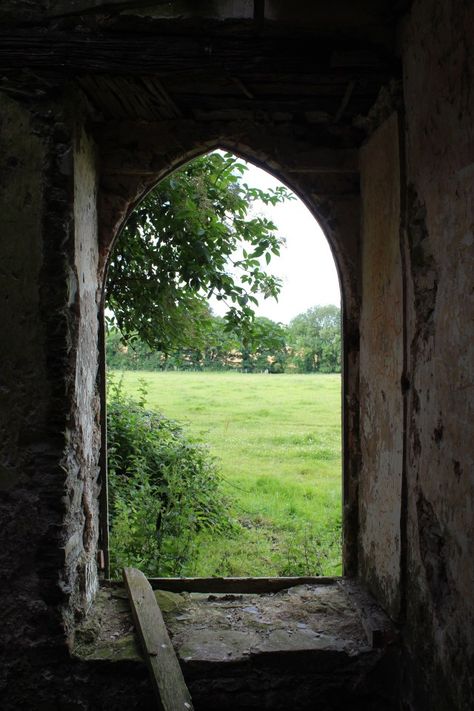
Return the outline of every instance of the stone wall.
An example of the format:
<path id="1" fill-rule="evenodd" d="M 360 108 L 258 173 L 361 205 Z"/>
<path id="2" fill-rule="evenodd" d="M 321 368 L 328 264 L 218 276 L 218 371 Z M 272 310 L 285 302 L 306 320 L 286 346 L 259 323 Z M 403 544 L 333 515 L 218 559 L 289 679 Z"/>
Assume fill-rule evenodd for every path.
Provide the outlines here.
<path id="1" fill-rule="evenodd" d="M 27 708 L 34 687 L 37 709 L 49 709 L 68 673 L 67 645 L 77 617 L 87 611 L 97 586 L 99 407 L 97 392 L 97 333 L 98 285 L 114 235 L 138 199 L 161 177 L 200 151 L 222 145 L 266 166 L 296 189 L 323 225 L 338 261 L 345 302 L 345 572 L 358 573 L 400 626 L 405 647 L 403 690 L 407 710 L 466 711 L 472 708 L 474 655 L 473 477 L 474 289 L 474 135 L 472 130 L 474 109 L 474 9 L 468 0 L 415 0 L 400 31 L 404 74 L 404 114 L 389 117 L 368 140 L 361 152 L 362 198 L 362 243 L 359 234 L 359 191 L 357 167 L 341 173 L 329 171 L 349 159 L 344 148 L 320 148 L 318 129 L 283 117 L 279 122 L 173 119 L 150 122 L 106 121 L 88 138 L 78 97 L 67 97 L 62 82 L 40 103 L 38 84 L 15 91 L 21 102 L 2 96 L 0 119 L 0 185 L 1 189 L 0 292 L 2 335 L 0 342 L 0 589 L 5 620 L 2 630 L 3 661 L 0 677 L 4 708 Z M 8 1 L 0 18 L 34 20 L 49 6 L 60 8 L 63 4 Z M 359 404 L 359 326 L 361 367 Z M 96 165 L 102 169 L 99 188 Z"/>
<path id="2" fill-rule="evenodd" d="M 48 665 L 67 658 L 67 644 L 76 616 L 85 612 L 98 584 L 95 566 L 97 530 L 97 467 L 98 443 L 96 381 L 97 361 L 97 261 L 96 196 L 93 157 L 89 143 L 75 131 L 75 122 L 68 113 L 69 99 L 56 103 L 22 105 L 3 96 L 1 108 L 0 155 L 2 236 L 0 244 L 2 322 L 0 388 L 0 587 L 4 617 L 1 639 L 3 661 L 0 679 L 0 695 L 7 708 L 24 690 L 23 674 L 33 678 L 40 667 L 42 683 L 48 685 Z"/>
<path id="3" fill-rule="evenodd" d="M 49 166 L 50 129 L 13 101 L 3 98 L 0 137 L 2 233 L 0 243 L 0 302 L 2 306 L 2 334 L 0 340 L 0 586 L 4 619 L 1 638 L 4 645 L 4 661 L 1 666 L 0 683 L 4 685 L 10 672 L 15 673 L 22 654 L 26 657 L 33 644 L 62 644 L 60 620 L 54 604 L 61 595 L 57 585 L 62 556 L 58 534 L 61 523 L 61 500 L 57 485 L 63 442 L 60 430 L 52 434 L 55 421 L 51 416 L 50 404 L 52 395 L 46 346 L 50 333 L 44 317 L 44 308 L 49 295 L 41 286 L 41 280 L 48 267 L 44 236 L 47 229 L 45 210 L 47 182 L 38 180 L 38 176 L 44 176 Z"/>
<path id="4" fill-rule="evenodd" d="M 472 129 L 474 110 L 474 59 L 470 39 L 474 32 L 474 9 L 471 3 L 455 0 L 441 4 L 430 0 L 417 0 L 405 21 L 401 32 L 404 69 L 404 110 L 399 167 L 396 120 L 392 118 L 378 129 L 361 151 L 363 218 L 361 348 L 361 450 L 359 555 L 361 576 L 388 611 L 399 621 L 405 646 L 403 692 L 408 710 L 471 710 L 474 696 L 474 603 L 473 533 L 474 469 L 472 442 L 474 363 L 474 208 L 474 135 Z"/>

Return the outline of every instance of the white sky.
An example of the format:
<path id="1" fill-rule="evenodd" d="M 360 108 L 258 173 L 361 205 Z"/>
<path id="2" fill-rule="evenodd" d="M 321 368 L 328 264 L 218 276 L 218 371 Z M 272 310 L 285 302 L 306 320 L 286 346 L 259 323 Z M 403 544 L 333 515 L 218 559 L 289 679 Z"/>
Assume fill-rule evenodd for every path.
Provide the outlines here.
<path id="1" fill-rule="evenodd" d="M 264 316 L 278 322 L 287 323 L 298 314 L 313 306 L 331 304 L 340 305 L 340 289 L 334 261 L 327 241 L 316 220 L 302 202 L 297 198 L 274 207 L 261 205 L 257 212 L 266 216 L 274 222 L 280 235 L 286 238 L 286 243 L 281 250 L 281 256 L 273 258 L 267 270 L 283 279 L 283 286 L 278 301 L 260 298 L 259 307 L 255 310 L 259 316 Z M 244 174 L 244 179 L 250 186 L 264 189 L 273 188 L 282 184 L 269 174 L 249 163 L 249 170 Z M 227 309 L 222 303 L 211 298 L 210 305 L 216 314 L 223 315 Z"/>

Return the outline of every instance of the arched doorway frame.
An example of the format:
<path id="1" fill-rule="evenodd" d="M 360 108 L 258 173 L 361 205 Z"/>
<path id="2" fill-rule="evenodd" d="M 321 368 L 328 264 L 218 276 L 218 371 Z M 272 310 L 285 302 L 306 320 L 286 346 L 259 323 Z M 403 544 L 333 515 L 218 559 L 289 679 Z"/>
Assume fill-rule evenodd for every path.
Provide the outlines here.
<path id="1" fill-rule="evenodd" d="M 151 124 L 120 122 L 101 127 L 95 134 L 100 160 L 99 207 L 100 281 L 105 286 L 108 258 L 122 229 L 133 210 L 153 187 L 170 174 L 195 158 L 216 149 L 226 150 L 261 168 L 289 187 L 307 207 L 323 231 L 330 247 L 338 274 L 341 293 L 342 319 L 342 408 L 343 571 L 346 576 L 356 577 L 358 565 L 358 475 L 360 459 L 359 430 L 359 319 L 360 310 L 359 247 L 360 213 L 359 178 L 356 151 L 318 149 L 317 137 L 301 135 L 301 130 L 254 122 L 244 124 L 219 122 L 202 126 L 193 122 L 176 120 Z M 102 453 L 101 457 L 102 491 L 106 491 L 106 459 L 105 360 L 102 355 L 101 377 L 102 387 Z M 100 535 L 102 549 L 108 550 L 107 501 L 103 492 L 100 509 Z M 102 290 L 102 311 L 105 294 Z"/>

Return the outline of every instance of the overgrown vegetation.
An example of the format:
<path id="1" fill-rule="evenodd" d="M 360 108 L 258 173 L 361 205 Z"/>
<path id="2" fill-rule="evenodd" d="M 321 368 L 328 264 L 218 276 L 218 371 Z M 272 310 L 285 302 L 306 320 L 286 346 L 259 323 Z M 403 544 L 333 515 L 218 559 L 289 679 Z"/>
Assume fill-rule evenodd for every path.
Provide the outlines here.
<path id="1" fill-rule="evenodd" d="M 147 407 L 163 410 L 171 417 L 185 422 L 191 442 L 206 441 L 217 458 L 221 482 L 216 495 L 230 504 L 218 526 L 194 527 L 174 544 L 170 538 L 158 568 L 154 559 L 155 549 L 150 549 L 148 570 L 201 576 L 224 575 L 262 575 L 339 574 L 341 570 L 341 480 L 340 375 L 283 375 L 276 377 L 260 374 L 226 373 L 163 372 L 147 374 Z M 127 541 L 137 525 L 148 531 L 154 547 L 155 525 L 154 514 L 140 516 L 138 508 L 122 516 L 118 530 L 125 546 L 132 547 L 138 567 L 143 544 L 133 545 Z M 141 373 L 125 372 L 123 377 L 124 391 L 137 400 L 141 398 Z M 117 571 L 122 564 L 114 557 Z M 143 489 L 144 500 L 150 493 Z M 178 558 L 175 567 L 172 559 L 174 555 Z"/>
<path id="2" fill-rule="evenodd" d="M 138 338 L 151 348 L 169 353 L 176 349 L 199 346 L 210 325 L 207 300 L 213 295 L 227 306 L 225 328 L 250 342 L 252 338 L 256 307 L 259 298 L 276 297 L 280 289 L 280 280 L 266 270 L 273 256 L 279 256 L 282 241 L 273 222 L 253 211 L 253 205 L 274 205 L 295 198 L 283 185 L 266 191 L 249 186 L 244 179 L 248 166 L 231 153 L 214 152 L 195 159 L 160 182 L 133 211 L 119 238 L 117 246 L 110 260 L 107 287 L 107 304 L 110 322 L 117 327 L 127 342 Z"/>
<path id="3" fill-rule="evenodd" d="M 137 566 L 149 575 L 181 575 L 186 569 L 195 549 L 197 532 L 212 531 L 213 535 L 222 535 L 231 530 L 231 522 L 215 462 L 205 446 L 191 441 L 180 425 L 159 413 L 145 408 L 146 390 L 143 383 L 139 384 L 138 397 L 134 398 L 124 392 L 121 381 L 110 379 L 109 384 L 108 413 L 108 458 L 109 472 L 111 572 L 113 577 L 119 577 L 124 566 Z"/>

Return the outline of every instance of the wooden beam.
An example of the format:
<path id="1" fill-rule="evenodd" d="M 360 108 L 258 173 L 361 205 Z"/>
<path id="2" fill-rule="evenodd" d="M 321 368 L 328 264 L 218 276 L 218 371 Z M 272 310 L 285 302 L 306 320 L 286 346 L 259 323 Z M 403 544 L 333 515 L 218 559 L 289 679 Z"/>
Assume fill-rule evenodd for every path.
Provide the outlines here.
<path id="1" fill-rule="evenodd" d="M 252 594 L 275 592 L 300 585 L 329 585 L 336 584 L 338 578 L 309 576 L 307 577 L 276 577 L 272 578 L 258 577 L 238 578 L 226 577 L 204 578 L 149 578 L 148 581 L 152 589 L 159 589 L 174 592 L 222 593 Z"/>
<path id="2" fill-rule="evenodd" d="M 193 705 L 176 655 L 171 642 L 159 607 L 152 589 L 143 573 L 135 568 L 125 568 L 123 572 L 124 581 L 128 591 L 135 625 L 142 645 L 145 661 L 150 671 L 152 683 L 157 702 L 157 708 L 161 711 L 192 711 Z"/>
<path id="3" fill-rule="evenodd" d="M 92 3 L 85 1 L 77 3 L 75 9 L 69 11 L 57 13 L 53 12 L 47 12 L 47 16 L 49 20 L 59 19 L 92 14 L 119 13 L 125 10 L 139 10 L 143 8 L 149 9 L 151 7 L 165 6 L 170 4 L 170 0 L 117 0 L 110 2 L 105 1 Z"/>
<path id="4" fill-rule="evenodd" d="M 333 55 L 338 39 L 289 33 L 284 36 L 285 51 L 282 53 L 282 38 L 278 36 L 255 35 L 243 37 L 235 36 L 172 35 L 160 34 L 157 27 L 155 33 L 149 32 L 139 36 L 135 33 L 113 32 L 108 34 L 56 31 L 45 32 L 34 30 L 1 31 L 0 36 L 0 71 L 4 72 L 27 68 L 49 70 L 57 75 L 85 73 L 158 74 L 162 76 L 176 72 L 226 72 L 245 81 L 245 74 L 251 75 L 260 71 L 267 72 L 271 65 L 273 77 L 280 73 L 301 75 L 302 67 L 306 73 L 326 73 L 333 67 L 350 67 L 351 76 L 378 74 L 385 71 L 388 76 L 399 76 L 400 62 L 385 53 L 379 54 L 373 50 L 351 53 L 349 65 L 340 61 L 330 65 L 329 58 Z"/>

